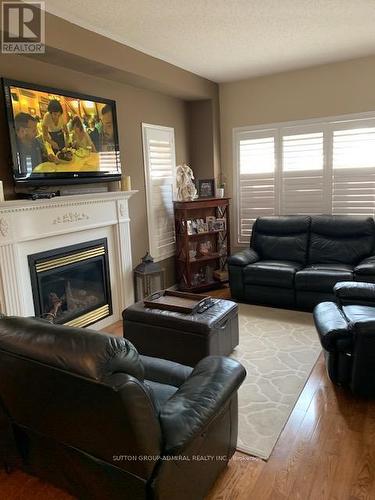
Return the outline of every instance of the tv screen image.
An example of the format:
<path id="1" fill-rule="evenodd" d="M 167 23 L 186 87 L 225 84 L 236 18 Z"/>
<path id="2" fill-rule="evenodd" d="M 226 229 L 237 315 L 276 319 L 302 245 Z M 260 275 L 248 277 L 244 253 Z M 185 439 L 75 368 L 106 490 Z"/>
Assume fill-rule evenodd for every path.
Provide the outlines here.
<path id="1" fill-rule="evenodd" d="M 12 153 L 13 175 L 16 182 L 36 184 L 67 183 L 79 180 L 83 182 L 118 180 L 121 175 L 121 171 L 115 101 L 110 100 L 9 80 L 3 80 L 4 90 Z"/>

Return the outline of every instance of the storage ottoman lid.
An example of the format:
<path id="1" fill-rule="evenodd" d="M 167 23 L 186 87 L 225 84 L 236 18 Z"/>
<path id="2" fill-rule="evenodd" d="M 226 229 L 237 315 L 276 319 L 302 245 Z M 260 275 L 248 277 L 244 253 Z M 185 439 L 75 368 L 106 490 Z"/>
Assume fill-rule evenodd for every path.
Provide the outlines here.
<path id="1" fill-rule="evenodd" d="M 238 314 L 238 305 L 232 301 L 219 299 L 213 299 L 217 302 L 211 307 L 202 313 L 188 314 L 157 309 L 146 308 L 142 301 L 130 306 L 122 312 L 124 321 L 130 321 L 145 324 L 150 324 L 164 327 L 172 329 L 187 331 L 195 333 L 209 333 L 214 329 L 221 326 L 234 315 Z"/>

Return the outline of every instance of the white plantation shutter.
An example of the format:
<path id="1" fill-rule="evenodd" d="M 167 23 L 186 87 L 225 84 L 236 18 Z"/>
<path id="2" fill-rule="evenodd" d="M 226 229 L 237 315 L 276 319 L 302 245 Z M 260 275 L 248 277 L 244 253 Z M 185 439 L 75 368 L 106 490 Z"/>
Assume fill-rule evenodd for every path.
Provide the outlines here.
<path id="1" fill-rule="evenodd" d="M 237 218 L 238 230 L 237 243 L 242 244 L 248 243 L 255 218 L 263 215 L 296 214 L 312 214 L 375 215 L 375 112 L 353 117 L 335 117 L 319 121 L 315 120 L 269 125 L 261 129 L 247 128 L 234 129 L 234 161 L 237 186 Z"/>
<path id="2" fill-rule="evenodd" d="M 324 176 L 324 156 L 323 131 L 315 131 L 304 133 L 298 133 L 293 129 L 282 129 L 281 133 L 282 147 L 280 161 L 282 165 L 280 203 L 280 213 L 285 214 L 320 214 L 324 212 L 326 202 Z"/>
<path id="3" fill-rule="evenodd" d="M 173 205 L 173 195 L 175 180 L 175 168 L 176 164 L 175 155 L 174 128 L 146 124 L 142 124 L 143 141 L 147 207 L 150 252 L 156 261 L 160 261 L 175 254 L 175 239 Z"/>
<path id="4" fill-rule="evenodd" d="M 374 215 L 375 211 L 375 126 L 370 127 L 366 126 L 359 128 L 347 128 L 348 126 L 340 130 L 333 130 L 332 177 L 332 214 L 341 214 Z"/>
<path id="5" fill-rule="evenodd" d="M 244 243 L 249 242 L 252 226 L 256 218 L 261 215 L 271 215 L 275 213 L 275 138 L 272 130 L 264 133 L 245 134 L 237 136 L 236 148 L 238 179 L 238 191 L 239 195 L 238 210 L 238 243 Z"/>

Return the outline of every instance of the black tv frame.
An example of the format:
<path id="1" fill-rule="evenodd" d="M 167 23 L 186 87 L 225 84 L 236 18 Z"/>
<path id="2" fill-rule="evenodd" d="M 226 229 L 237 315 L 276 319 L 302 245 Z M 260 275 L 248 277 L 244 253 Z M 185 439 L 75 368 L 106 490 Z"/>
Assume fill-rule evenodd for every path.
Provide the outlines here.
<path id="1" fill-rule="evenodd" d="M 4 98 L 6 118 L 8 125 L 9 140 L 11 147 L 11 157 L 10 166 L 15 184 L 21 186 L 71 185 L 72 184 L 100 183 L 117 181 L 121 179 L 121 163 L 119 157 L 118 164 L 118 174 L 106 174 L 102 172 L 70 172 L 34 174 L 30 177 L 26 179 L 18 179 L 14 174 L 17 163 L 16 156 L 17 147 L 16 138 L 14 131 L 14 121 L 13 110 L 10 92 L 10 86 L 45 92 L 78 99 L 92 101 L 110 105 L 112 108 L 112 114 L 114 129 L 114 136 L 115 150 L 120 154 L 116 105 L 116 101 L 109 99 L 67 90 L 5 78 L 1 78 Z"/>

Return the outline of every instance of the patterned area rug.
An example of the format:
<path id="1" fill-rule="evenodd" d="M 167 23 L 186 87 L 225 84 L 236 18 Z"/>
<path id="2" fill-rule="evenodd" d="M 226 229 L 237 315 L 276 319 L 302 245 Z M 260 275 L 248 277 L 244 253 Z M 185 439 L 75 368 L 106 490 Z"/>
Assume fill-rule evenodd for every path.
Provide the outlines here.
<path id="1" fill-rule="evenodd" d="M 319 340 L 313 324 L 312 314 L 308 313 L 241 304 L 239 306 L 240 344 L 231 356 L 242 362 L 247 371 L 247 376 L 239 392 L 239 433 L 237 449 L 241 451 L 264 459 L 268 459 L 311 372 L 321 351 Z"/>

